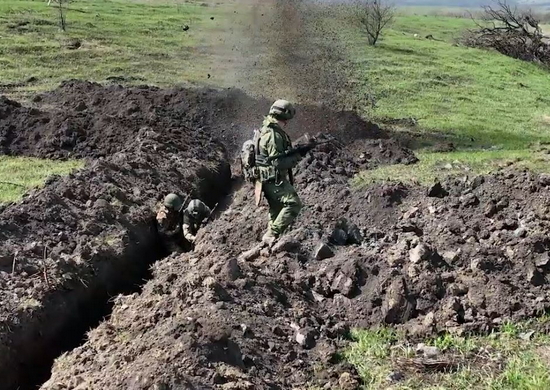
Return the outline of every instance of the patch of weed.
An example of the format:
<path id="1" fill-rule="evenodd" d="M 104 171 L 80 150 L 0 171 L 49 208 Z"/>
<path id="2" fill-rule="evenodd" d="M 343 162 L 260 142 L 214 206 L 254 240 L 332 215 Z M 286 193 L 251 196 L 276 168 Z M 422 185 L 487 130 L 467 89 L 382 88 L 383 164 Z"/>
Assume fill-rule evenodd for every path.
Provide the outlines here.
<path id="1" fill-rule="evenodd" d="M 41 187 L 49 176 L 54 175 L 66 175 L 77 169 L 82 167 L 84 163 L 76 160 L 64 161 L 55 161 L 43 159 L 24 157 L 20 157 L 0 156 L 0 203 L 6 203 L 15 201 L 21 198 L 25 192 L 32 188 Z"/>

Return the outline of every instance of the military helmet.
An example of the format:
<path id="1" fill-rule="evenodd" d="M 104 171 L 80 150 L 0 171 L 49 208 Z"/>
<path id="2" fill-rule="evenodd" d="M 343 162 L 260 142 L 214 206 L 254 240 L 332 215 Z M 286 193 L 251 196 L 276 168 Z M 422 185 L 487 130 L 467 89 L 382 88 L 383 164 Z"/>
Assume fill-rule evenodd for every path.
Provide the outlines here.
<path id="1" fill-rule="evenodd" d="M 296 111 L 293 105 L 289 101 L 285 100 L 278 100 L 273 103 L 270 109 L 269 114 L 273 116 L 277 119 L 284 120 L 288 120 L 292 119 L 295 115 Z"/>
<path id="2" fill-rule="evenodd" d="M 183 204 L 181 203 L 183 203 L 180 197 L 173 193 L 169 193 L 164 199 L 164 206 L 168 208 L 173 210 L 178 211 L 180 210 Z"/>
<path id="3" fill-rule="evenodd" d="M 193 199 L 189 204 L 187 208 L 187 212 L 193 217 L 197 217 L 201 214 L 205 213 L 206 209 L 204 203 L 197 199 Z"/>

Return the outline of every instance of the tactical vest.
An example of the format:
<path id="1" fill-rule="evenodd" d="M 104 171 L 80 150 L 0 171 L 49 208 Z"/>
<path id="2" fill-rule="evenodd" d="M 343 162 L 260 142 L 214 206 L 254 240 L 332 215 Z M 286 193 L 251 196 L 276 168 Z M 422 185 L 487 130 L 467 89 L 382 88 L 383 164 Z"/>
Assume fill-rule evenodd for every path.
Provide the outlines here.
<path id="1" fill-rule="evenodd" d="M 272 181 L 280 182 L 282 178 L 278 169 L 274 167 L 271 163 L 267 161 L 268 155 L 266 151 L 261 148 L 260 143 L 261 137 L 269 129 L 272 133 L 277 132 L 283 137 L 283 151 L 289 150 L 292 146 L 289 136 L 281 129 L 277 129 L 275 124 L 270 124 L 259 130 L 255 130 L 253 140 L 249 140 L 244 143 L 241 152 L 241 170 L 245 180 L 253 182 L 259 179 L 262 183 Z M 292 172 L 289 171 L 289 178 L 292 182 Z M 271 139 L 275 139 L 274 133 Z"/>
<path id="2" fill-rule="evenodd" d="M 261 136 L 267 132 L 267 128 L 272 134 L 272 139 L 275 143 L 275 131 L 283 138 L 283 149 L 281 153 L 291 148 L 292 144 L 290 138 L 282 129 L 278 128 L 277 124 L 273 123 L 263 127 L 256 141 L 256 147 L 257 153 L 256 157 L 259 174 L 259 179 L 262 183 L 267 182 L 280 182 L 283 178 L 282 172 L 281 172 L 269 162 L 268 164 L 266 160 L 268 156 L 267 152 L 260 147 L 260 142 Z M 292 182 L 292 173 L 290 170 L 288 173 L 290 181 Z"/>

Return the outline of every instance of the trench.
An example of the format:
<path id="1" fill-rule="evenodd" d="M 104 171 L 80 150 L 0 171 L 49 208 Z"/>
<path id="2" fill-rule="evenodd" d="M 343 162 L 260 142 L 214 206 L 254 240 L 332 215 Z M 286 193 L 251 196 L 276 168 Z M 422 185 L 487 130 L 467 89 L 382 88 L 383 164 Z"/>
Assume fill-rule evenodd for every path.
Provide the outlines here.
<path id="1" fill-rule="evenodd" d="M 87 333 L 101 324 L 111 314 L 115 304 L 113 298 L 120 294 L 125 295 L 140 293 L 143 287 L 153 276 L 151 266 L 157 261 L 161 260 L 170 254 L 164 246 L 154 224 L 154 215 L 150 219 L 150 225 L 137 227 L 133 231 L 133 241 L 140 244 L 131 247 L 123 257 L 104 262 L 93 284 L 69 296 L 61 293 L 51 302 L 52 308 L 49 312 L 52 317 L 63 317 L 62 314 L 69 314 L 63 318 L 52 318 L 52 323 L 48 323 L 47 318 L 42 323 L 40 329 L 31 329 L 25 333 L 18 357 L 19 362 L 16 386 L 4 388 L 0 383 L 0 390 L 35 390 L 49 380 L 54 362 L 58 357 L 83 345 L 87 340 Z M 214 216 L 223 211 L 231 202 L 231 194 L 239 183 L 231 182 L 227 191 L 209 193 L 208 203 L 217 205 Z M 53 309 L 57 304 L 69 309 L 59 314 Z M 30 343 L 33 331 L 38 344 Z"/>
<path id="2" fill-rule="evenodd" d="M 152 235 L 147 246 L 139 248 L 143 251 L 141 254 L 133 253 L 127 257 L 134 256 L 137 261 L 132 262 L 131 270 L 126 269 L 127 274 L 120 276 L 121 267 L 113 267 L 103 271 L 99 281 L 85 292 L 79 292 L 78 302 L 72 302 L 68 304 L 74 308 L 69 318 L 64 319 L 65 324 L 59 327 L 55 335 L 45 342 L 38 353 L 35 349 L 33 357 L 29 352 L 28 359 L 22 358 L 23 363 L 18 367 L 20 372 L 17 390 L 36 390 L 51 377 L 51 370 L 55 360 L 64 353 L 74 350 L 86 342 L 86 333 L 96 327 L 111 314 L 114 304 L 113 298 L 119 294 L 127 295 L 140 292 L 143 286 L 152 276 L 150 266 L 167 255 L 157 236 Z M 104 281 L 108 285 L 102 285 Z M 72 296 L 70 300 L 76 300 Z"/>

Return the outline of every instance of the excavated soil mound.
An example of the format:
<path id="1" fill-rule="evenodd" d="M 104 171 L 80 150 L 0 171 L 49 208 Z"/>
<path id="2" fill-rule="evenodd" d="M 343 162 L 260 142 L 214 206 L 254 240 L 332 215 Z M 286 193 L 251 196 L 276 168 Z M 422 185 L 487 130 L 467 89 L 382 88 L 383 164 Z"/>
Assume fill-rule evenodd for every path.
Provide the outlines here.
<path id="1" fill-rule="evenodd" d="M 200 232 L 195 253 L 161 259 L 155 266 L 154 277 L 139 295 L 119 297 L 111 318 L 91 333 L 88 342 L 57 362 L 44 390 L 72 388 L 87 389 L 307 389 L 317 385 L 326 388 L 358 389 L 359 383 L 354 370 L 339 361 L 337 352 L 350 327 L 391 324 L 408 332 L 412 339 L 443 331 L 459 333 L 490 330 L 505 320 L 527 318 L 550 309 L 547 275 L 550 270 L 549 243 L 550 178 L 526 172 L 503 171 L 491 176 L 451 180 L 428 188 L 398 184 L 376 185 L 361 191 L 350 188 L 347 180 L 356 172 L 359 162 L 334 145 L 326 145 L 302 161 L 297 170 L 297 188 L 306 205 L 294 228 L 269 251 L 256 244 L 265 230 L 267 209 L 253 206 L 253 190 L 247 185 L 235 193 L 231 205 L 212 223 Z"/>
<path id="2" fill-rule="evenodd" d="M 8 129 L 9 146 L 25 154 L 65 156 L 63 150 L 57 154 L 56 136 L 78 128 L 72 121 L 78 119 L 83 126 L 88 123 L 92 144 L 77 140 L 69 145 L 76 154 L 108 157 L 89 162 L 83 170 L 64 178 L 51 178 L 45 188 L 31 192 L 19 203 L 6 206 L 0 214 L 0 355 L 0 371 L 2 375 L 1 389 L 23 388 L 33 381 L 43 364 L 57 356 L 79 326 L 86 328 L 88 318 L 94 318 L 93 312 L 102 310 L 103 305 L 112 294 L 129 289 L 135 289 L 135 284 L 143 279 L 148 264 L 166 254 L 159 242 L 154 224 L 154 204 L 169 192 L 192 193 L 213 206 L 230 188 L 230 170 L 225 148 L 208 134 L 182 120 L 168 127 L 161 121 L 116 120 L 108 127 L 97 126 L 105 115 L 92 112 L 82 117 L 68 106 L 63 116 L 70 127 L 56 128 L 57 113 L 32 115 L 35 111 L 3 98 L 2 104 L 3 129 Z"/>
<path id="3" fill-rule="evenodd" d="M 147 86 L 128 88 L 72 80 L 64 83 L 57 90 L 34 97 L 32 106 L 25 106 L 0 96 L 0 153 L 55 158 L 90 158 L 85 168 L 69 177 L 50 177 L 45 188 L 28 193 L 21 203 L 4 206 L 0 215 L 0 343 L 0 371 L 7 374 L 2 376 L 2 389 L 28 388 L 40 378 L 48 363 L 100 316 L 109 295 L 135 290 L 135 284 L 143 279 L 147 265 L 166 254 L 157 237 L 153 222 L 155 204 L 168 192 L 192 193 L 213 206 L 231 187 L 228 153 L 234 155 L 262 120 L 261 114 L 268 110 L 270 102 L 251 98 L 239 91 L 189 90 L 179 88 L 164 90 Z M 342 167 L 335 165 L 332 169 L 349 176 L 360 167 L 392 162 L 415 162 L 414 155 L 391 140 L 386 133 L 350 112 L 333 113 L 323 108 L 305 105 L 289 130 L 294 137 L 328 130 L 348 148 L 353 140 L 353 153 L 358 155 L 357 161 L 346 160 Z M 319 175 L 325 169 L 319 165 Z"/>
<path id="4" fill-rule="evenodd" d="M 203 130 L 214 139 L 221 141 L 231 155 L 238 151 L 244 141 L 253 136 L 253 129 L 261 126 L 262 116 L 268 112 L 271 101 L 249 97 L 241 91 L 233 89 L 219 91 L 210 89 L 195 90 L 182 88 L 164 89 L 148 86 L 128 88 L 117 85 L 103 86 L 96 83 L 72 80 L 64 82 L 56 91 L 35 96 L 33 107 L 25 107 L 4 97 L 0 97 L 0 153 L 11 155 L 26 155 L 51 158 L 105 157 L 117 152 L 129 139 L 133 139 L 141 128 L 147 126 L 166 131 L 175 131 L 183 125 L 196 130 Z M 335 112 L 323 107 L 309 106 L 298 106 L 298 114 L 289 127 L 289 133 L 294 139 L 306 133 L 328 132 L 346 143 L 359 139 L 388 139 L 389 135 L 375 125 L 364 121 L 355 112 Z M 394 151 L 399 152 L 400 148 L 396 146 Z M 202 154 L 196 158 L 205 158 Z"/>

